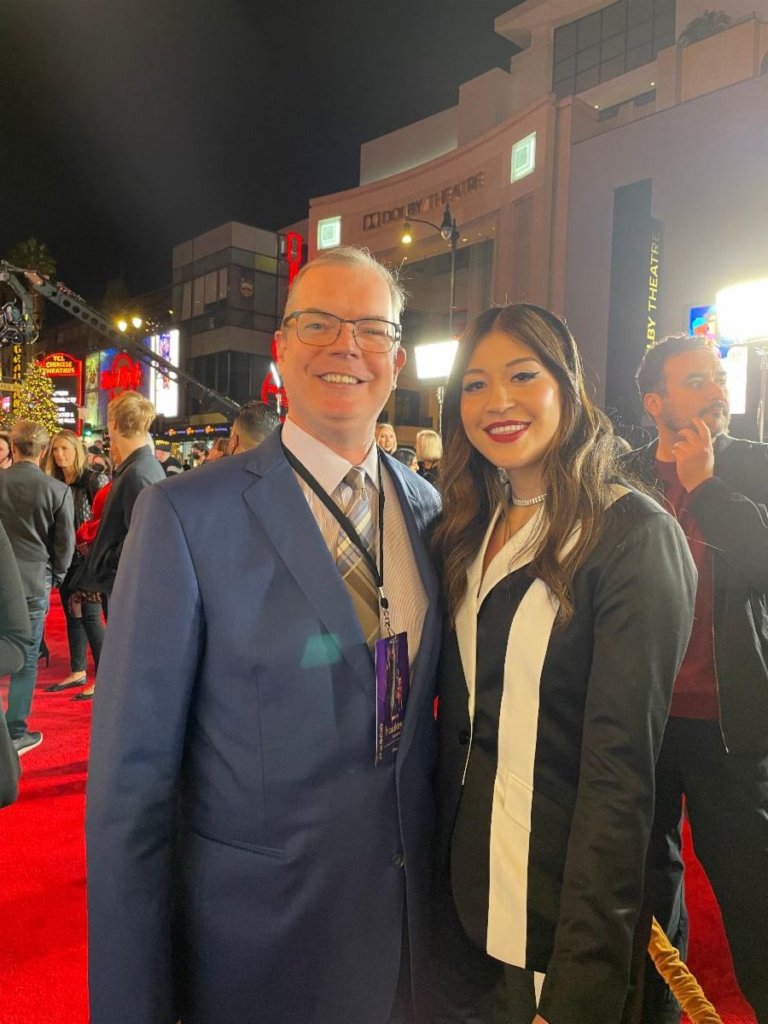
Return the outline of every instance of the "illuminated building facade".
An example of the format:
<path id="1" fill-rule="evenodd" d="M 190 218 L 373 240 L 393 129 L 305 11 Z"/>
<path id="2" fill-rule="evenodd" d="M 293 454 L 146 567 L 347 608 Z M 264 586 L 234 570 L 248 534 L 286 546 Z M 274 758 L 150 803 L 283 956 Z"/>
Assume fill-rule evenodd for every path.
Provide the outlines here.
<path id="1" fill-rule="evenodd" d="M 425 220 L 439 227 L 447 203 L 459 229 L 455 266 L 454 333 L 489 304 L 528 300 L 546 305 L 567 318 L 581 346 L 599 400 L 625 420 L 637 419 L 631 374 L 648 342 L 666 333 L 689 330 L 691 307 L 708 307 L 723 285 L 766 274 L 765 253 L 768 219 L 763 183 L 768 152 L 768 0 L 729 0 L 714 14 L 694 0 L 615 0 L 611 3 L 576 0 L 529 0 L 496 19 L 495 30 L 518 48 L 507 71 L 495 68 L 460 87 L 457 106 L 363 145 L 359 187 L 310 202 L 309 254 L 340 244 L 365 245 L 392 264 L 405 263 L 405 283 L 412 296 L 403 326 L 406 346 L 447 337 L 450 264 L 449 244 Z M 399 429 L 437 421 L 436 402 L 406 371 L 386 413 Z M 404 248 L 401 241 L 405 221 L 411 222 L 412 246 Z"/>

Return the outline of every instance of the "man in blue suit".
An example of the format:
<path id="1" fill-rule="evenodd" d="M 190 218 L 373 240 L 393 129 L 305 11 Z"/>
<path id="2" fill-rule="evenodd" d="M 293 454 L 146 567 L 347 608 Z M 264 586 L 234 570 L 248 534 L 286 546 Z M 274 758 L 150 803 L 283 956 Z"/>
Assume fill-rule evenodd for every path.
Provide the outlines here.
<path id="1" fill-rule="evenodd" d="M 401 290 L 389 272 L 364 252 L 341 248 L 321 256 L 303 269 L 291 290 L 278 340 L 280 368 L 291 405 L 287 421 L 257 449 L 148 488 L 137 502 L 114 589 L 97 690 L 89 778 L 87 815 L 91 1024 L 307 1024 L 398 1024 L 419 1020 L 418 999 L 424 965 L 432 819 L 431 774 L 434 754 L 433 677 L 439 646 L 437 583 L 425 549 L 425 536 L 439 509 L 432 487 L 375 447 L 373 427 L 406 358 L 400 344 Z M 410 688 L 398 750 L 377 748 L 377 692 L 373 644 L 391 632 L 407 633 Z M 370 595 L 380 581 L 383 609 L 371 612 Z"/>

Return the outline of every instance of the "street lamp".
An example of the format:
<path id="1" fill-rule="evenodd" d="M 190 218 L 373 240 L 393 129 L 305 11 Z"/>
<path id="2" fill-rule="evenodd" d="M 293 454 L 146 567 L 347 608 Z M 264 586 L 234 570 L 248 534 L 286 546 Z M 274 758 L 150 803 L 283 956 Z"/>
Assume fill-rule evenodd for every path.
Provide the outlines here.
<path id="1" fill-rule="evenodd" d="M 123 333 L 125 333 L 130 325 L 137 330 L 143 326 L 144 321 L 139 315 L 132 315 L 128 321 L 123 315 L 115 321 L 117 328 Z"/>
<path id="2" fill-rule="evenodd" d="M 443 407 L 445 391 L 445 383 L 449 377 L 458 348 L 458 342 L 455 338 L 446 341 L 423 344 L 414 346 L 417 376 L 419 380 L 436 380 L 440 381 L 436 390 L 439 410 L 438 427 L 438 433 L 442 434 Z"/>
<path id="3" fill-rule="evenodd" d="M 457 244 L 460 236 L 455 219 L 451 213 L 450 206 L 446 204 L 442 221 L 440 225 L 430 221 L 413 217 L 404 222 L 401 238 L 402 245 L 410 245 L 413 241 L 411 230 L 411 224 L 415 223 L 427 225 L 440 233 L 444 240 L 450 244 L 450 296 L 448 330 L 449 335 L 453 337 L 453 324 L 455 304 L 456 269 L 456 254 Z"/>

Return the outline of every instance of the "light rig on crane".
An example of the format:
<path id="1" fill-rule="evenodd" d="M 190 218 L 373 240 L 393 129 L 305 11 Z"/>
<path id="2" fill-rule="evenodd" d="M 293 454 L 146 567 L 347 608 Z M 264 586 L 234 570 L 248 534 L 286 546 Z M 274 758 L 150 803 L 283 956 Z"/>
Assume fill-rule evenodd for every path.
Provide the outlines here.
<path id="1" fill-rule="evenodd" d="M 5 283 L 17 297 L 0 306 L 0 346 L 32 344 L 38 339 L 40 329 L 32 296 L 24 282 L 36 293 L 85 323 L 117 348 L 177 383 L 193 390 L 200 397 L 230 416 L 236 415 L 242 407 L 232 399 L 211 388 L 151 350 L 134 338 L 121 332 L 79 296 L 60 282 L 55 283 L 35 270 L 16 267 L 0 259 L 0 283 Z"/>

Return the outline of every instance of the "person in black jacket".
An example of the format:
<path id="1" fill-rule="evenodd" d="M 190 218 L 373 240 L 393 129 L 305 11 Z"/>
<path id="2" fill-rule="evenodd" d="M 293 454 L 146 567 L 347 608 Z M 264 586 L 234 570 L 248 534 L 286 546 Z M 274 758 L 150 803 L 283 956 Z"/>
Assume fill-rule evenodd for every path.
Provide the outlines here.
<path id="1" fill-rule="evenodd" d="M 684 529 L 699 573 L 694 630 L 675 685 L 669 722 L 657 767 L 657 799 L 647 878 L 651 910 L 685 956 L 689 929 L 684 901 L 681 832 L 683 795 L 697 856 L 707 872 L 721 910 L 739 983 L 760 1024 L 768 1022 L 768 649 L 768 445 L 732 438 L 727 434 L 729 409 L 725 372 L 715 349 L 702 337 L 673 336 L 648 350 L 636 376 L 646 412 L 656 424 L 658 440 L 626 457 L 625 466 L 638 477 L 655 486 Z M 645 989 L 644 1021 L 664 1024 L 680 1019 L 679 1007 L 649 963 Z"/>
<path id="2" fill-rule="evenodd" d="M 71 671 L 63 680 L 46 688 L 48 692 L 55 692 L 86 684 L 87 644 L 91 649 L 94 665 L 98 666 L 104 632 L 101 605 L 97 595 L 93 595 L 97 600 L 78 600 L 69 583 L 77 570 L 82 557 L 76 552 L 67 575 L 60 588 L 60 596 L 66 619 Z M 91 518 L 91 509 L 96 493 L 109 482 L 107 475 L 89 468 L 86 463 L 86 454 L 82 441 L 72 430 L 62 430 L 53 437 L 46 454 L 44 469 L 47 474 L 66 483 L 70 487 L 73 498 L 75 532 Z"/>
<path id="3" fill-rule="evenodd" d="M 118 449 L 122 460 L 114 472 L 110 493 L 105 504 L 96 537 L 72 583 L 77 590 L 87 593 L 96 592 L 109 596 L 113 587 L 124 542 L 128 532 L 135 502 L 143 488 L 165 479 L 164 471 L 155 456 L 148 434 L 149 427 L 156 415 L 154 405 L 137 391 L 125 391 L 109 403 L 107 413 L 108 427 L 111 447 Z M 93 685 L 77 695 L 80 700 L 92 699 L 94 689 Z"/>
<path id="4" fill-rule="evenodd" d="M 652 498 L 617 481 L 616 444 L 610 422 L 589 400 L 576 343 L 562 320 L 543 307 L 523 303 L 487 310 L 466 328 L 446 390 L 443 516 L 433 535 L 449 618 L 438 677 L 439 726 L 437 870 L 432 1024 L 614 1024 L 631 1019 L 630 985 L 642 979 L 644 942 L 635 945 L 635 927 L 643 907 L 645 859 L 653 817 L 654 772 L 675 677 L 685 652 L 693 615 L 695 571 L 682 531 Z"/>
<path id="5" fill-rule="evenodd" d="M 30 623 L 21 579 L 13 551 L 4 528 L 0 521 L 0 564 L 3 568 L 0 578 L 0 676 L 20 670 L 24 664 L 26 655 L 31 646 Z M 0 807 L 8 805 L 16 799 L 20 769 L 18 754 L 11 740 L 4 714 L 0 714 Z"/>
<path id="6" fill-rule="evenodd" d="M 48 442 L 48 434 L 42 426 L 31 421 L 18 420 L 11 435 L 14 464 L 10 469 L 0 475 L 0 519 L 5 527 L 16 558 L 26 597 L 31 627 L 33 646 L 27 650 L 24 664 L 21 669 L 11 674 L 6 719 L 11 737 L 18 752 L 24 753 L 42 743 L 42 733 L 27 731 L 27 720 L 31 707 L 37 672 L 38 654 L 48 608 L 50 587 L 61 583 L 67 573 L 74 551 L 73 501 L 69 488 L 62 482 L 45 475 L 40 468 L 39 459 Z"/>

